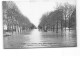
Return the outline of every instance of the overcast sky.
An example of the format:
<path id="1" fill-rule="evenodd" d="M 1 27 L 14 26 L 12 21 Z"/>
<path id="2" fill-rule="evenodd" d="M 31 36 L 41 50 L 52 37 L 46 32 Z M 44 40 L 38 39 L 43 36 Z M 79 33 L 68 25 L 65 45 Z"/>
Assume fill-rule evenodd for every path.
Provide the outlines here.
<path id="1" fill-rule="evenodd" d="M 33 24 L 37 26 L 39 23 L 40 19 L 42 15 L 43 14 L 47 12 L 53 11 L 56 7 L 57 4 L 63 4 L 67 2 L 71 4 L 75 4 L 74 5 L 76 4 L 76 0 L 28 0 L 24 1 L 17 1 L 15 2 L 19 9 L 23 15 L 29 18 L 29 19 Z"/>

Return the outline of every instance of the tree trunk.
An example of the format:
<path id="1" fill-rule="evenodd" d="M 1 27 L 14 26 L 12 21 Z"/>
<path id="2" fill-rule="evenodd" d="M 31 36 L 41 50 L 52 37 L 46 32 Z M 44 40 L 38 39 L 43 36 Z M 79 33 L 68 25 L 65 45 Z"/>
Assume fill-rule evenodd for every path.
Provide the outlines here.
<path id="1" fill-rule="evenodd" d="M 57 24 L 56 33 L 58 33 L 58 18 L 57 20 Z"/>

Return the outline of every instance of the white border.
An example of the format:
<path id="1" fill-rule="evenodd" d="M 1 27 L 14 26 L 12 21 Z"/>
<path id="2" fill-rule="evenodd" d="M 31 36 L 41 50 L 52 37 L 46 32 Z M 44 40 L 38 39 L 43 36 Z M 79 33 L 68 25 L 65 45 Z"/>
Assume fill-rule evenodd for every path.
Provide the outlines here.
<path id="1" fill-rule="evenodd" d="M 64 48 L 44 48 L 30 49 L 6 49 L 8 50 L 4 49 L 3 48 L 3 41 L 2 28 L 2 5 L 1 7 L 2 3 L 1 5 L 2 1 L 3 0 L 0 0 L 0 57 L 61 57 L 59 56 L 63 57 L 61 56 L 66 57 L 70 57 L 68 56 L 72 57 L 70 56 L 74 57 L 78 57 L 79 56 L 80 57 L 80 0 L 77 0 L 77 38 L 78 42 L 77 40 L 78 44 L 78 47 Z M 20 1 L 21 1 L 22 0 L 20 0 Z M 27 0 L 25 0 L 25 1 L 26 1 Z"/>

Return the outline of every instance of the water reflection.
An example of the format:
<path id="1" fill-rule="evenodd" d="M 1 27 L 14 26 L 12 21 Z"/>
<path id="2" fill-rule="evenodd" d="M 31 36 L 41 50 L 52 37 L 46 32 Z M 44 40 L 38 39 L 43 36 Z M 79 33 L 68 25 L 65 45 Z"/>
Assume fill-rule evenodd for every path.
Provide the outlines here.
<path id="1" fill-rule="evenodd" d="M 77 42 L 76 37 L 76 32 L 73 30 L 69 30 L 71 31 L 67 30 L 63 32 L 63 37 L 62 42 L 64 46 L 76 46 L 77 45 L 76 40 Z"/>
<path id="2" fill-rule="evenodd" d="M 41 37 L 42 39 L 41 35 L 41 31 L 40 33 L 37 29 L 33 29 L 35 30 L 32 30 L 30 35 L 29 36 L 29 43 L 40 43 L 41 41 Z M 24 35 L 25 39 L 27 35 Z"/>
<path id="3" fill-rule="evenodd" d="M 77 45 L 76 38 L 76 34 L 74 30 L 69 30 L 71 31 L 67 30 L 65 32 L 65 30 L 62 32 L 57 33 L 55 32 L 50 31 L 46 32 L 39 31 L 38 29 L 35 29 L 29 32 L 23 32 L 20 34 L 16 34 L 11 36 L 5 37 L 4 38 L 4 48 L 27 48 L 40 47 L 51 47 L 49 48 L 54 47 L 72 47 Z"/>

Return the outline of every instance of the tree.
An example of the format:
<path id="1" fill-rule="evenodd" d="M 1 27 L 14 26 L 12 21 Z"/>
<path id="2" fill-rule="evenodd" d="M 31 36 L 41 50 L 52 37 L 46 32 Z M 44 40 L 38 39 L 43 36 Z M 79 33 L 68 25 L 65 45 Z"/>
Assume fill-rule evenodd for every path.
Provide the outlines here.
<path id="1" fill-rule="evenodd" d="M 66 31 L 66 27 L 68 27 L 70 25 L 69 20 L 69 19 L 71 16 L 75 8 L 75 6 L 67 3 L 63 4 L 65 5 L 58 5 L 55 9 L 54 11 L 47 13 L 43 15 L 40 21 L 41 21 L 39 25 L 40 27 L 44 28 L 46 26 L 50 28 L 48 29 L 51 29 L 51 27 L 55 27 L 57 32 L 58 32 L 58 29 L 61 28 L 61 32 L 62 31 L 64 27 Z M 50 26 L 48 26 L 48 25 L 49 25 Z"/>
<path id="2" fill-rule="evenodd" d="M 3 21 L 7 22 L 5 24 L 9 27 L 10 27 L 13 26 L 11 27 L 15 26 L 28 28 L 32 26 L 32 24 L 29 20 L 28 18 L 23 15 L 22 14 L 18 8 L 15 4 L 14 2 L 10 1 L 3 1 L 2 4 L 3 8 L 2 6 L 3 12 Z M 3 23 L 4 25 L 4 22 Z"/>
<path id="3" fill-rule="evenodd" d="M 69 27 L 69 28 L 73 28 L 76 29 L 76 8 L 75 8 L 69 20 L 69 24 L 70 22 Z"/>
<path id="4" fill-rule="evenodd" d="M 42 16 L 41 21 L 39 25 L 40 26 L 43 28 L 46 26 L 47 29 L 51 29 L 55 27 L 56 28 L 58 29 L 58 22 L 59 24 L 61 19 L 62 21 L 63 14 L 62 16 L 62 11 L 58 10 L 54 10 L 56 11 L 53 11 L 48 14 L 46 14 Z M 57 25 L 56 26 L 56 24 L 57 24 Z"/>
<path id="5" fill-rule="evenodd" d="M 67 28 L 70 24 L 70 19 L 69 19 L 71 16 L 75 8 L 75 6 L 67 3 L 63 4 L 65 5 L 58 5 L 57 8 L 58 9 L 63 11 L 63 17 L 64 23 L 63 28 L 64 26 L 66 31 L 66 26 Z M 70 31 L 70 28 L 69 29 Z"/>

